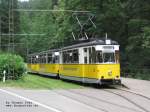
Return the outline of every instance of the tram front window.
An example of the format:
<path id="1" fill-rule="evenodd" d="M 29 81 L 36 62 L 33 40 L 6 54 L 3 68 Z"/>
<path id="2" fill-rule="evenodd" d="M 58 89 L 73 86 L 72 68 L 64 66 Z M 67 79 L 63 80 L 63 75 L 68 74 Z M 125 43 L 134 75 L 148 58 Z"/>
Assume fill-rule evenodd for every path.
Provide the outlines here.
<path id="1" fill-rule="evenodd" d="M 115 54 L 113 53 L 103 53 L 103 62 L 106 63 L 115 63 Z"/>
<path id="2" fill-rule="evenodd" d="M 89 49 L 89 63 L 99 63 L 97 64 L 102 63 L 119 63 L 119 61 L 116 61 L 119 59 L 119 55 L 115 54 L 115 52 L 110 52 L 106 51 L 108 52 L 100 50 L 96 50 L 94 49 L 96 48 L 92 47 L 90 48 Z"/>

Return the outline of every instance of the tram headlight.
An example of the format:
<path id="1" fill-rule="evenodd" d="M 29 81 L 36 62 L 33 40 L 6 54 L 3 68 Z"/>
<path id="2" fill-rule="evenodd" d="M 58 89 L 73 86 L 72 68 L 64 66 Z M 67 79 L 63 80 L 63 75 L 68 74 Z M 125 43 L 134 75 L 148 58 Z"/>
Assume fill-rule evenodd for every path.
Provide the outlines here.
<path id="1" fill-rule="evenodd" d="M 101 76 L 101 79 L 104 79 L 104 76 Z"/>
<path id="2" fill-rule="evenodd" d="M 118 74 L 115 79 L 118 79 L 119 78 Z"/>

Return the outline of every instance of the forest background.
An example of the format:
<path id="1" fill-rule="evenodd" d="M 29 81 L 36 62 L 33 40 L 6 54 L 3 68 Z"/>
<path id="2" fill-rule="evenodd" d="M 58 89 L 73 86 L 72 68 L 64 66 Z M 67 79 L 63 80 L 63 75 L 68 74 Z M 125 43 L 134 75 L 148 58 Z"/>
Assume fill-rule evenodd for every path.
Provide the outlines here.
<path id="1" fill-rule="evenodd" d="M 15 0 L 13 0 L 13 34 L 29 34 L 27 35 L 14 35 L 15 53 L 17 53 L 26 58 L 26 48 L 28 53 L 38 52 L 41 51 L 64 46 L 74 40 L 73 39 L 71 34 L 73 31 L 77 35 L 79 32 L 79 26 L 76 21 L 72 16 L 72 12 L 66 11 L 19 11 L 14 9 L 41 10 L 76 10 L 81 11 L 86 10 L 90 11 L 95 16 L 94 20 L 93 20 L 97 27 L 96 29 L 87 24 L 86 30 L 88 31 L 88 36 L 92 38 L 94 32 L 96 38 L 104 38 L 107 32 L 109 38 L 117 41 L 120 45 L 120 55 L 122 75 L 129 75 L 133 77 L 142 77 L 143 79 L 147 79 L 147 77 L 150 77 L 150 0 L 31 0 L 22 2 Z M 6 52 L 10 46 L 10 41 L 9 36 L 10 30 L 9 28 L 10 24 L 10 17 L 9 19 L 10 10 L 9 4 L 12 0 L 0 0 L 0 28 L 1 38 L 0 47 L 1 51 Z M 86 17 L 82 19 L 83 23 L 87 19 Z M 38 35 L 31 35 L 36 34 Z"/>

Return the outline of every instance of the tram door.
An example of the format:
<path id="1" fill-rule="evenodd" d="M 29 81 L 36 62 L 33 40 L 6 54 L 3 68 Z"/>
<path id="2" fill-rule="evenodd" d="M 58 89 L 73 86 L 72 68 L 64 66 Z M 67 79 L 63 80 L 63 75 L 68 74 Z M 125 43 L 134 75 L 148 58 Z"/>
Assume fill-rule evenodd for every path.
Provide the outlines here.
<path id="1" fill-rule="evenodd" d="M 82 66 L 81 64 L 82 68 L 82 82 L 85 82 L 86 72 L 87 74 L 87 69 L 89 62 L 89 49 L 87 48 L 82 48 L 81 51 L 83 52 L 80 52 L 80 57 L 81 59 L 79 60 L 82 60 L 82 64 L 81 62 Z"/>
<path id="2" fill-rule="evenodd" d="M 84 64 L 89 64 L 89 49 L 87 48 L 82 49 L 84 50 Z"/>

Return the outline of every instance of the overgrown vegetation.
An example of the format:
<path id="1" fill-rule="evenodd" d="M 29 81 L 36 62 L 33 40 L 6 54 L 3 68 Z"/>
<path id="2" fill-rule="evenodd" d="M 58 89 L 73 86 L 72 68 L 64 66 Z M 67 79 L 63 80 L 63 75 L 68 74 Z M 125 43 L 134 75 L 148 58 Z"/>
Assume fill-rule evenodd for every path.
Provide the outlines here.
<path id="1" fill-rule="evenodd" d="M 99 38 L 103 38 L 107 31 L 108 37 L 119 42 L 121 50 L 121 67 L 124 72 L 135 73 L 135 78 L 137 73 L 139 73 L 138 69 L 143 69 L 142 71 L 150 68 L 150 12 L 150 0 L 43 0 L 31 0 L 28 2 L 19 2 L 17 6 L 17 0 L 14 0 L 15 2 L 14 8 L 45 10 L 79 10 L 79 11 L 83 10 L 87 10 L 92 12 L 95 16 L 94 22 L 98 28 L 96 29 L 87 25 L 86 29 L 88 32 L 88 36 L 91 37 L 91 33 L 95 33 L 95 37 Z M 79 32 L 79 28 L 76 20 L 72 17 L 72 13 L 67 11 L 66 12 L 60 11 L 56 11 L 52 12 L 48 11 L 43 12 L 39 11 L 35 11 L 29 12 L 28 11 L 18 12 L 14 11 L 15 24 L 16 28 L 15 33 L 36 34 L 43 34 L 41 35 L 29 35 L 21 36 L 15 39 L 15 42 L 28 43 L 28 48 L 29 53 L 45 50 L 52 48 L 61 47 L 65 44 L 73 40 L 71 33 L 75 31 L 77 36 Z M 2 22 L 2 33 L 8 33 L 8 0 L 0 0 L 2 1 L 0 5 L 1 10 Z M 20 54 L 25 54 L 25 50 L 21 50 L 23 47 L 17 47 Z M 149 69 L 147 74 L 147 77 L 150 77 Z M 2 38 L 3 42 L 4 42 L 6 38 Z M 85 18 L 82 20 L 85 21 Z M 20 18 L 19 20 L 16 18 Z"/>
<path id="2" fill-rule="evenodd" d="M 8 79 L 5 83 L 1 82 L 0 83 L 0 87 L 14 87 L 18 88 L 31 89 L 71 89 L 80 88 L 84 88 L 81 86 L 76 84 L 70 83 L 60 80 L 50 78 L 46 78 L 42 77 L 36 75 L 24 74 L 24 77 L 21 79 L 15 81 L 9 80 Z"/>
<path id="3" fill-rule="evenodd" d="M 129 66 L 130 67 L 126 67 L 123 71 L 124 71 L 122 74 L 122 76 L 126 77 L 135 78 L 146 80 L 150 80 L 150 69 L 146 68 L 148 69 L 134 68 L 133 68 Z"/>
<path id="4" fill-rule="evenodd" d="M 22 78 L 22 77 L 26 70 L 26 68 L 23 58 L 18 55 L 8 54 L 3 53 L 1 54 L 0 55 L 0 79 L 1 81 L 4 75 L 4 70 L 6 74 L 5 73 L 6 80 L 8 79 L 17 80 L 21 78 Z"/>
<path id="5" fill-rule="evenodd" d="M 13 41 L 18 43 L 20 40 L 19 38 L 21 37 L 17 37 L 16 35 L 15 36 L 14 38 L 16 39 L 14 39 L 10 38 L 14 36 L 13 35 L 14 34 L 17 34 L 20 32 L 20 23 L 19 12 L 10 10 L 13 8 L 13 9 L 17 9 L 18 7 L 18 0 L 0 0 L 0 35 L 1 33 L 0 40 L 0 52 L 1 50 L 3 51 L 8 50 L 8 46 L 9 47 L 9 51 L 10 53 L 13 48 L 14 47 L 10 47 L 14 44 L 7 45 L 10 43 L 13 43 Z M 18 50 L 18 45 L 13 46 L 17 49 L 15 50 Z M 10 3 L 12 3 L 13 1 L 13 5 L 11 7 Z M 11 36 L 10 33 L 12 33 L 12 34 Z M 14 15 L 11 15 L 12 14 Z"/>

